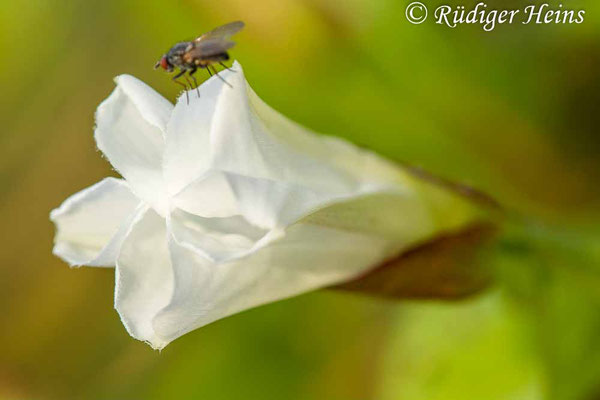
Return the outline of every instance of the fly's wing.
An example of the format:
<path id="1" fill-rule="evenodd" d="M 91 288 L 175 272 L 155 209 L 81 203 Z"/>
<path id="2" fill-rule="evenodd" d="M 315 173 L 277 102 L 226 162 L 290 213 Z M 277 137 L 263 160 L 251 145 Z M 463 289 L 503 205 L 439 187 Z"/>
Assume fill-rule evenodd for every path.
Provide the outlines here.
<path id="1" fill-rule="evenodd" d="M 215 56 L 222 54 L 235 45 L 235 42 L 228 40 L 220 38 L 213 38 L 209 39 L 203 40 L 194 43 L 194 47 L 185 54 L 185 58 L 194 59 L 210 59 Z"/>
<path id="2" fill-rule="evenodd" d="M 226 39 L 230 37 L 240 31 L 245 26 L 244 22 L 240 21 L 236 21 L 218 27 L 200 36 L 193 41 L 198 42 L 203 41 L 208 39 L 219 38 Z"/>

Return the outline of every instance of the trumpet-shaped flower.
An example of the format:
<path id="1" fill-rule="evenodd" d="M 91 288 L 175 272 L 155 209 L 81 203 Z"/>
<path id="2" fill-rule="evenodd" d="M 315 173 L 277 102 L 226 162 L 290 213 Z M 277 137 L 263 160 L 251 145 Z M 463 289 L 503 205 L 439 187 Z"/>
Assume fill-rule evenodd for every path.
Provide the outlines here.
<path id="1" fill-rule="evenodd" d="M 135 77 L 123 75 L 116 78 L 117 88 L 97 109 L 95 136 L 98 147 L 124 179 L 107 178 L 67 199 L 61 206 L 50 213 L 57 228 L 54 253 L 73 266 L 116 266 L 115 306 L 129 334 L 159 349 L 187 332 L 242 310 L 355 278 L 411 246 L 440 232 L 459 228 L 474 218 L 473 206 L 459 196 L 420 179 L 389 161 L 337 138 L 318 135 L 289 120 L 262 102 L 247 84 L 241 66 L 236 62 L 232 71 L 221 72 L 232 88 L 214 76 L 200 87 L 201 97 L 191 96 L 189 105 L 180 99 L 175 106 Z"/>

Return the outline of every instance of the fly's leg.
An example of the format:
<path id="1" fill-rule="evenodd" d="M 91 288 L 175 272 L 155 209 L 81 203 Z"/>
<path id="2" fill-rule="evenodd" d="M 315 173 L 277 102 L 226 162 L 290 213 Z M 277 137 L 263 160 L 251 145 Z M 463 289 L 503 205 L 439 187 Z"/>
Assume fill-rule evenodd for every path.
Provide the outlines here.
<path id="1" fill-rule="evenodd" d="M 196 78 L 192 75 L 198 70 L 195 68 L 189 72 L 189 75 L 192 79 L 194 83 L 198 98 L 200 98 L 200 93 L 198 88 L 198 84 Z"/>
<path id="2" fill-rule="evenodd" d="M 177 80 L 177 78 L 181 77 L 186 71 L 187 70 L 182 70 L 176 75 L 172 78 L 172 81 L 184 87 L 184 89 L 186 96 L 186 103 L 189 104 L 189 98 L 187 90 L 187 86 L 183 83 Z"/>
<path id="3" fill-rule="evenodd" d="M 230 68 L 222 62 L 219 62 L 220 65 L 231 72 L 235 73 L 238 72 Z"/>
<path id="4" fill-rule="evenodd" d="M 214 72 L 220 80 L 221 80 L 227 85 L 231 88 L 233 88 L 234 87 L 230 84 L 223 78 L 218 74 L 218 72 L 214 66 L 213 65 Z M 210 66 L 206 68 L 210 68 Z"/>
<path id="5" fill-rule="evenodd" d="M 206 69 L 208 72 L 210 77 L 214 76 L 213 75 L 208 65 L 206 68 Z"/>
<path id="6" fill-rule="evenodd" d="M 184 77 L 187 83 L 190 88 L 190 90 L 193 89 L 192 83 L 191 82 L 187 75 L 184 75 Z"/>

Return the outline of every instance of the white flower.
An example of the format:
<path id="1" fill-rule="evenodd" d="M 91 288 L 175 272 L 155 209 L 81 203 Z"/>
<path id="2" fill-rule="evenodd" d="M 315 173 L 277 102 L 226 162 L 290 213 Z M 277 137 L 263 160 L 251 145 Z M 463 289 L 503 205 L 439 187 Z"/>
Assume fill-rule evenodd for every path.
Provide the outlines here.
<path id="1" fill-rule="evenodd" d="M 129 334 L 159 349 L 187 332 L 221 318 L 249 308 L 355 278 L 412 245 L 441 231 L 457 228 L 473 218 L 473 210 L 457 196 L 423 182 L 392 163 L 337 138 L 317 135 L 294 123 L 264 104 L 246 83 L 241 66 L 235 62 L 234 71 L 220 72 L 233 89 L 214 76 L 200 87 L 201 98 L 190 92 L 190 104 L 180 98 L 176 107 L 138 79 L 125 75 L 116 78 L 117 88 L 97 109 L 95 137 L 97 145 L 124 179 L 108 178 L 74 195 L 50 214 L 57 227 L 54 253 L 73 266 L 116 266 L 115 306 Z"/>

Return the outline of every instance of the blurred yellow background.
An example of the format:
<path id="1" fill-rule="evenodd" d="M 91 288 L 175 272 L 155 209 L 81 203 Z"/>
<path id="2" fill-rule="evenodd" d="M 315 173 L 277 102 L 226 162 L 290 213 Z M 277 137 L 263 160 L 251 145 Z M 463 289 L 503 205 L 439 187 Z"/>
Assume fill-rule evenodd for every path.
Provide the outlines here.
<path id="1" fill-rule="evenodd" d="M 0 344 L 0 399 L 231 399 L 595 399 L 600 398 L 600 192 L 599 125 L 600 119 L 600 3 L 591 1 L 564 0 L 565 6 L 587 10 L 583 25 L 504 25 L 487 34 L 475 26 L 452 29 L 429 22 L 413 26 L 405 20 L 405 0 L 201 0 L 3 1 L 0 10 L 0 86 L 2 93 L 0 148 Z M 152 66 L 171 45 L 238 18 L 247 22 L 231 55 L 242 63 L 252 88 L 273 108 L 316 131 L 341 136 L 395 160 L 408 162 L 490 193 L 521 221 L 505 232 L 489 262 L 497 271 L 498 285 L 489 292 L 464 302 L 391 302 L 331 291 L 321 291 L 241 313 L 186 335 L 159 353 L 128 336 L 113 308 L 113 269 L 72 269 L 51 254 L 53 229 L 47 215 L 69 195 L 115 173 L 96 149 L 92 134 L 94 110 L 113 88 L 112 77 L 124 73 L 135 75 L 174 101 L 180 88 Z M 490 7 L 519 8 L 529 2 L 489 0 Z"/>

